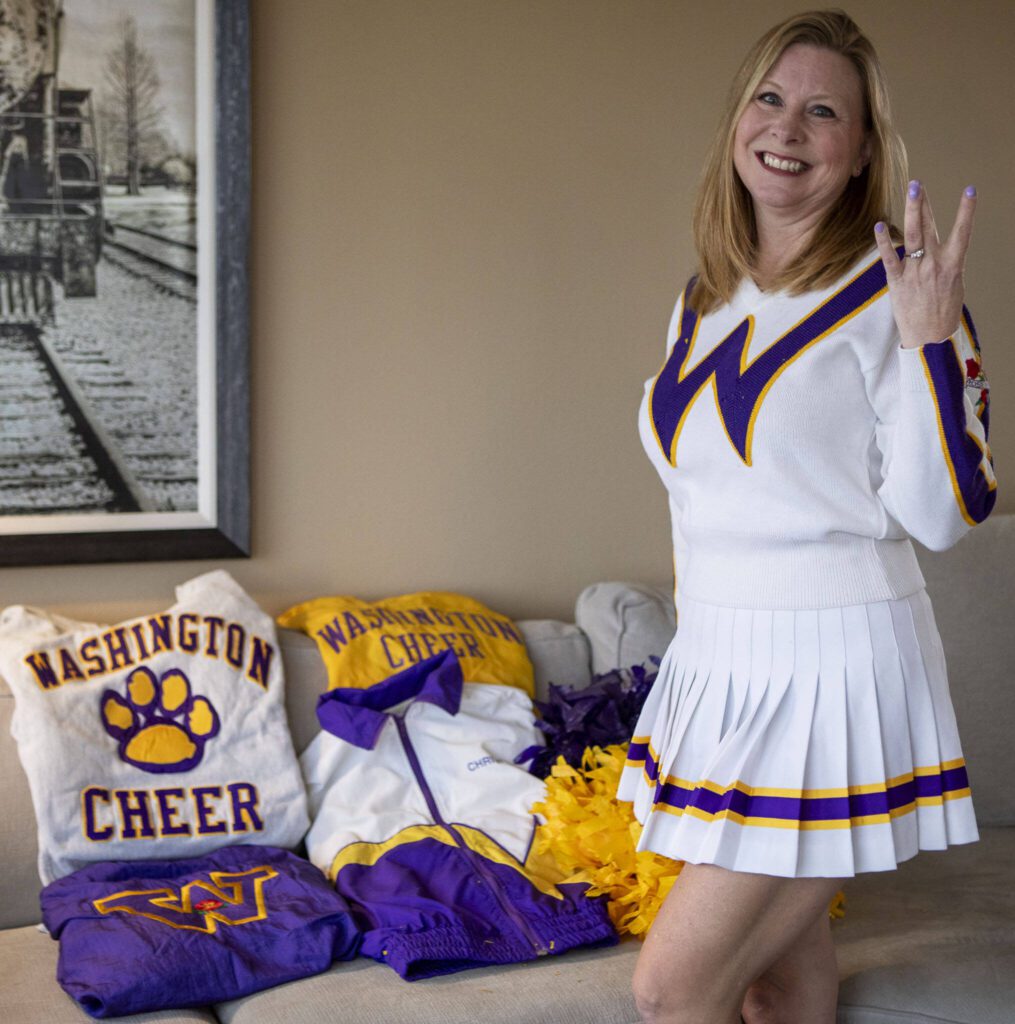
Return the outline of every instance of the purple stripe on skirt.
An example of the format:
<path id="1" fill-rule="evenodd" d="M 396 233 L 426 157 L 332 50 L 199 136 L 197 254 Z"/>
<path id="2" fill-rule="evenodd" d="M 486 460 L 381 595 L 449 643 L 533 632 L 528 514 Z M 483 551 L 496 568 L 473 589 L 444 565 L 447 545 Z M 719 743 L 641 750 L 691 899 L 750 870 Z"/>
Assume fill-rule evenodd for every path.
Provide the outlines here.
<path id="1" fill-rule="evenodd" d="M 722 793 L 699 787 L 687 788 L 672 783 L 658 784 L 653 802 L 680 809 L 691 807 L 714 816 L 726 810 L 744 817 L 771 818 L 801 821 L 847 821 L 852 818 L 880 815 L 913 804 L 916 799 L 937 797 L 968 788 L 968 779 L 965 767 L 957 767 L 928 776 L 920 776 L 876 792 L 837 797 L 752 796 L 738 789 L 729 789 Z M 650 757 L 646 757 L 646 773 L 654 780 L 656 769 L 654 761 L 649 771 Z"/>

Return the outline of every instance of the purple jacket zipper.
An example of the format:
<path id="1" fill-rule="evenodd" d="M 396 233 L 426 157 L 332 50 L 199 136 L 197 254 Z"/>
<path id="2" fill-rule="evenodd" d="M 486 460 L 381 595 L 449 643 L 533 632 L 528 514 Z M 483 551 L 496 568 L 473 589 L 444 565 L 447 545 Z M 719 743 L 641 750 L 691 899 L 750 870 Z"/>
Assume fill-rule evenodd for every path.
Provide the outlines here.
<path id="1" fill-rule="evenodd" d="M 528 940 L 538 955 L 545 955 L 549 952 L 532 930 L 528 923 L 506 899 L 498 881 L 488 870 L 481 857 L 475 854 L 467 845 L 457 831 L 450 827 L 440 813 L 435 799 L 423 772 L 414 748 L 409 738 L 405 722 L 401 717 L 393 715 L 403 747 L 417 782 L 423 794 L 429 810 L 435 822 L 447 831 L 474 869 L 484 880 L 497 900 L 502 910 Z"/>

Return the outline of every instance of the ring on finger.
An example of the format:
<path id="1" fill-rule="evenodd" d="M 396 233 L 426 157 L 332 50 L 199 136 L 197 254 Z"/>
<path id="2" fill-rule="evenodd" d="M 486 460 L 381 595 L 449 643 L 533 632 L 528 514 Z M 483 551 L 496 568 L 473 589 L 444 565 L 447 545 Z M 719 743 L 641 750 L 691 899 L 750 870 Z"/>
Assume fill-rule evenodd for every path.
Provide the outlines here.
<path id="1" fill-rule="evenodd" d="M 925 256 L 925 249 L 922 247 L 910 252 L 904 253 L 903 258 L 915 260 L 919 260 Z"/>

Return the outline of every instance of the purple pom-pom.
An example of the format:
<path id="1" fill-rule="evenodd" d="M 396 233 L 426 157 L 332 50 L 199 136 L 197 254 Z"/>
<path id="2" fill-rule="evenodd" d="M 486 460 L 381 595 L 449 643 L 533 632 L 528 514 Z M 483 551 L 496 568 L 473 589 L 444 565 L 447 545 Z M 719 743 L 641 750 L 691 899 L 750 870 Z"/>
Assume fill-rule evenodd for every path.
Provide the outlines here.
<path id="1" fill-rule="evenodd" d="M 515 759 L 520 765 L 530 760 L 529 772 L 541 778 L 546 777 L 559 756 L 563 756 L 569 765 L 579 767 L 585 747 L 596 745 L 603 747 L 630 740 L 642 708 L 658 672 L 659 659 L 652 657 L 649 664 L 614 670 L 594 677 L 588 686 L 578 689 L 550 683 L 548 700 L 534 702 L 542 718 L 536 724 L 546 737 L 546 747 L 529 747 Z"/>

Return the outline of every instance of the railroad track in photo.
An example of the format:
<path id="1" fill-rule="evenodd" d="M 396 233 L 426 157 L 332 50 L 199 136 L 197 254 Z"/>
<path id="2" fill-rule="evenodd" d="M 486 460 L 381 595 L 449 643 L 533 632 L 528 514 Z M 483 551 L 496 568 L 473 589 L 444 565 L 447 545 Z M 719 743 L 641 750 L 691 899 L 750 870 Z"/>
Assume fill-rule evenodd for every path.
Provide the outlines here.
<path id="1" fill-rule="evenodd" d="M 192 302 L 197 301 L 197 247 L 193 243 L 179 240 L 147 229 L 135 227 L 119 221 L 107 221 L 103 243 L 102 257 L 133 276 L 149 281 L 160 290 Z"/>
<path id="2" fill-rule="evenodd" d="M 60 359 L 45 342 L 40 326 L 24 324 L 0 329 L 0 362 L 4 367 L 0 390 L 0 506 L 5 514 L 136 511 L 141 509 L 117 449 Z"/>
<path id="3" fill-rule="evenodd" d="M 196 411 L 191 400 L 197 371 L 189 358 L 181 362 L 169 341 L 175 337 L 187 338 L 194 303 L 152 280 L 150 275 L 129 274 L 111 260 L 98 268 L 104 294 L 115 300 L 109 309 L 98 300 L 72 299 L 74 316 L 68 315 L 46 279 L 0 272 L 0 495 L 0 515 L 159 511 L 195 508 L 197 480 Z"/>

